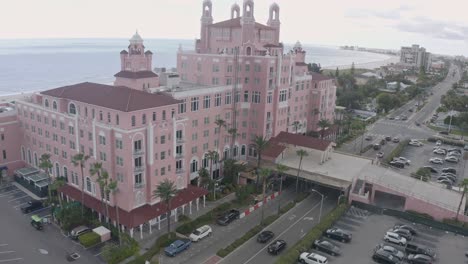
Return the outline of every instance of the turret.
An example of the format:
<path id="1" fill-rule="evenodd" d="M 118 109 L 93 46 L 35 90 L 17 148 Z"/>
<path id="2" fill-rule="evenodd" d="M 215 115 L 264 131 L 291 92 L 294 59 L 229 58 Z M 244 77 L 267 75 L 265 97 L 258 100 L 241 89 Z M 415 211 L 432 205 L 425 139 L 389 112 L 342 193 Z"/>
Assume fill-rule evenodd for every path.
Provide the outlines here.
<path id="1" fill-rule="evenodd" d="M 244 0 L 243 5 L 243 15 L 241 20 L 242 22 L 242 24 L 253 24 L 255 23 L 254 12 L 254 1 L 252 0 Z"/>
<path id="2" fill-rule="evenodd" d="M 240 16 L 240 6 L 236 3 L 231 6 L 231 19 L 239 18 Z"/>
<path id="3" fill-rule="evenodd" d="M 269 26 L 276 29 L 275 31 L 274 38 L 274 42 L 277 43 L 279 42 L 280 32 L 280 25 L 281 25 L 279 17 L 280 14 L 279 5 L 275 3 L 274 3 L 270 6 L 269 13 L 269 18 L 267 24 Z"/>
<path id="4" fill-rule="evenodd" d="M 213 24 L 212 9 L 212 4 L 211 0 L 204 0 L 202 6 L 201 28 L 200 39 L 201 43 L 201 47 L 199 47 L 206 51 L 209 47 L 208 48 L 209 38 L 209 25 Z"/>

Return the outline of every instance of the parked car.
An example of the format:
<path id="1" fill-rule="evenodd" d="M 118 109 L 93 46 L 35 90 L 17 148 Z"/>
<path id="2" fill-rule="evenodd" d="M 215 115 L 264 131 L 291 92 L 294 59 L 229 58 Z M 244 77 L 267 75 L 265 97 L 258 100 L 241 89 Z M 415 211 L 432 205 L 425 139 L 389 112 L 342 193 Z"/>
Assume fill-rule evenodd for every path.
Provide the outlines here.
<path id="1" fill-rule="evenodd" d="M 300 263 L 307 264 L 328 264 L 328 259 L 324 256 L 314 253 L 302 252 L 304 253 L 301 253 L 298 260 Z"/>
<path id="2" fill-rule="evenodd" d="M 452 186 L 453 184 L 453 182 L 451 180 L 447 179 L 440 179 L 442 180 L 438 180 L 437 183 L 444 184 L 448 186 Z"/>
<path id="3" fill-rule="evenodd" d="M 240 215 L 240 213 L 238 210 L 232 209 L 231 210 L 227 212 L 222 215 L 217 219 L 217 223 L 220 225 L 225 226 L 227 225 L 236 219 L 238 219 Z"/>
<path id="4" fill-rule="evenodd" d="M 411 141 L 407 144 L 414 146 L 417 146 L 418 147 L 423 145 L 423 143 L 418 141 Z"/>
<path id="5" fill-rule="evenodd" d="M 433 151 L 434 154 L 442 155 L 446 155 L 446 151 L 442 149 L 438 148 L 434 150 Z"/>
<path id="6" fill-rule="evenodd" d="M 212 228 L 209 225 L 205 225 L 195 230 L 189 237 L 191 241 L 196 242 L 197 242 L 206 237 L 207 237 L 211 236 L 212 232 Z"/>
<path id="7" fill-rule="evenodd" d="M 268 246 L 268 252 L 271 254 L 277 255 L 279 253 L 286 247 L 286 241 L 282 240 L 277 240 Z"/>
<path id="8" fill-rule="evenodd" d="M 389 120 L 394 120 L 396 118 L 394 117 L 389 117 Z"/>
<path id="9" fill-rule="evenodd" d="M 457 175 L 449 172 L 444 172 L 446 173 L 441 173 L 440 177 L 441 176 L 445 176 L 457 178 Z"/>
<path id="10" fill-rule="evenodd" d="M 400 120 L 400 116 L 396 116 L 394 119 L 396 120 Z"/>
<path id="11" fill-rule="evenodd" d="M 437 140 L 436 142 L 436 146 L 441 146 L 442 145 L 442 141 L 441 140 Z"/>
<path id="12" fill-rule="evenodd" d="M 430 163 L 437 164 L 443 164 L 444 162 L 445 161 L 440 158 L 430 158 L 429 161 Z"/>
<path id="13" fill-rule="evenodd" d="M 462 150 L 457 148 L 452 148 L 447 150 L 449 151 L 447 152 L 457 152 L 461 154 L 462 152 Z"/>
<path id="14" fill-rule="evenodd" d="M 384 156 L 384 152 L 378 152 L 377 155 L 378 158 L 383 158 Z"/>
<path id="15" fill-rule="evenodd" d="M 408 119 L 406 115 L 403 115 L 401 119 L 401 120 L 406 121 Z"/>
<path id="16" fill-rule="evenodd" d="M 432 249 L 415 244 L 411 243 L 408 243 L 405 248 L 405 252 L 408 254 L 423 254 L 429 256 L 433 259 L 435 259 L 436 258 L 436 254 L 433 249 Z"/>
<path id="17" fill-rule="evenodd" d="M 447 131 L 440 131 L 439 134 L 445 135 L 449 135 L 449 132 Z"/>
<path id="18" fill-rule="evenodd" d="M 406 245 L 407 241 L 405 238 L 396 233 L 389 231 L 387 231 L 384 237 L 384 240 L 387 242 L 393 243 L 402 246 Z"/>
<path id="19" fill-rule="evenodd" d="M 85 226 L 79 226 L 72 229 L 72 231 L 70 233 L 70 237 L 75 240 L 77 240 L 79 236 L 84 235 L 82 234 L 88 233 L 92 231 L 89 227 Z"/>
<path id="20" fill-rule="evenodd" d="M 439 176 L 437 179 L 438 183 L 440 180 L 440 183 L 444 183 L 445 184 L 444 182 L 449 181 L 452 186 L 456 181 L 456 179 L 451 178 L 444 176 Z"/>
<path id="21" fill-rule="evenodd" d="M 445 161 L 454 163 L 458 163 L 459 161 L 460 160 L 456 157 L 452 156 L 449 156 L 445 158 Z"/>
<path id="22" fill-rule="evenodd" d="M 411 108 L 407 111 L 411 112 L 415 111 Z"/>
<path id="23" fill-rule="evenodd" d="M 350 242 L 352 239 L 352 235 L 349 233 L 344 231 L 344 230 L 337 228 L 330 228 L 324 232 L 324 235 L 329 238 L 343 242 Z"/>
<path id="24" fill-rule="evenodd" d="M 393 138 L 389 136 L 385 136 L 385 140 L 387 141 L 391 141 L 392 139 Z M 467 144 L 467 146 L 468 146 L 468 145 Z"/>
<path id="25" fill-rule="evenodd" d="M 377 143 L 375 144 L 373 144 L 373 149 L 376 150 L 380 150 L 381 149 L 381 145 Z"/>
<path id="26" fill-rule="evenodd" d="M 33 211 L 35 211 L 39 209 L 43 208 L 43 204 L 42 201 L 36 200 L 31 200 L 33 201 L 28 201 L 26 206 L 20 208 L 23 213 L 29 213 Z"/>
<path id="27" fill-rule="evenodd" d="M 463 155 L 458 152 L 454 151 L 450 152 L 450 150 L 447 154 L 447 156 L 453 156 L 459 158 Z"/>
<path id="28" fill-rule="evenodd" d="M 432 264 L 432 258 L 426 255 L 420 254 L 415 254 L 417 255 L 411 254 L 408 257 L 408 262 L 411 264 Z"/>
<path id="29" fill-rule="evenodd" d="M 191 241 L 189 240 L 177 240 L 175 241 L 164 249 L 165 254 L 168 256 L 173 257 L 176 255 L 189 248 L 191 244 Z"/>
<path id="30" fill-rule="evenodd" d="M 314 249 L 324 252 L 333 256 L 337 256 L 340 255 L 340 248 L 334 244 L 326 240 L 320 239 L 314 241 L 312 247 Z"/>
<path id="31" fill-rule="evenodd" d="M 406 255 L 405 254 L 405 253 L 399 250 L 392 246 L 383 244 L 378 244 L 374 250 L 374 252 L 379 250 L 380 249 L 381 249 L 389 253 L 400 261 L 404 259 Z"/>
<path id="32" fill-rule="evenodd" d="M 410 165 L 411 161 L 408 159 L 404 157 L 398 157 L 394 158 L 394 161 L 400 161 L 404 163 L 406 165 Z"/>
<path id="33" fill-rule="evenodd" d="M 463 146 L 465 147 L 463 149 L 466 151 L 468 151 L 468 144 Z"/>
<path id="34" fill-rule="evenodd" d="M 421 124 L 419 122 L 415 122 L 415 125 L 419 127 Z"/>
<path id="35" fill-rule="evenodd" d="M 434 168 L 430 166 L 423 166 L 423 168 L 425 168 L 429 169 L 431 173 L 438 173 L 438 171 Z"/>
<path id="36" fill-rule="evenodd" d="M 395 225 L 394 228 L 402 229 L 406 229 L 406 230 L 410 231 L 413 236 L 416 235 L 417 235 L 417 230 L 411 226 L 407 225 L 403 225 L 404 224 L 400 225 Z"/>
<path id="37" fill-rule="evenodd" d="M 272 239 L 274 237 L 274 233 L 271 231 L 264 231 L 260 233 L 257 237 L 257 242 L 261 243 L 265 243 Z"/>
<path id="38" fill-rule="evenodd" d="M 397 143 L 401 140 L 397 137 L 394 137 L 392 141 L 395 143 Z"/>
<path id="39" fill-rule="evenodd" d="M 388 230 L 397 234 L 398 234 L 402 237 L 406 239 L 407 241 L 411 241 L 412 239 L 412 235 L 410 231 L 405 229 L 394 228 L 392 229 Z"/>
<path id="40" fill-rule="evenodd" d="M 365 138 L 366 141 L 369 141 L 373 139 L 374 138 L 370 135 L 367 135 Z"/>
<path id="41" fill-rule="evenodd" d="M 372 257 L 373 260 L 379 263 L 392 264 L 397 264 L 401 263 L 398 258 L 395 257 L 390 253 L 382 249 L 379 249 L 375 251 Z"/>
<path id="42" fill-rule="evenodd" d="M 388 163 L 392 166 L 399 168 L 404 168 L 405 164 L 403 162 L 399 161 L 391 161 Z"/>
<path id="43" fill-rule="evenodd" d="M 456 169 L 454 168 L 443 168 L 441 171 L 441 172 L 446 173 L 451 173 L 456 174 Z"/>

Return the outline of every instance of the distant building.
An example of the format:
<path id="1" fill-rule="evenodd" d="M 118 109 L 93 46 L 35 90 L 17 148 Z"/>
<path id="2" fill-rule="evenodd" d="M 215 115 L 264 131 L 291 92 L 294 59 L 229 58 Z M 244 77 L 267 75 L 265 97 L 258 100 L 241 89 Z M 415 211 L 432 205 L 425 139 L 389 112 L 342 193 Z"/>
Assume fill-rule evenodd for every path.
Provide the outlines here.
<path id="1" fill-rule="evenodd" d="M 426 49 L 415 44 L 410 47 L 401 47 L 400 63 L 410 66 L 414 68 L 419 69 L 422 67 L 427 70 L 430 68 L 431 64 L 431 54 L 428 52 L 426 52 Z"/>

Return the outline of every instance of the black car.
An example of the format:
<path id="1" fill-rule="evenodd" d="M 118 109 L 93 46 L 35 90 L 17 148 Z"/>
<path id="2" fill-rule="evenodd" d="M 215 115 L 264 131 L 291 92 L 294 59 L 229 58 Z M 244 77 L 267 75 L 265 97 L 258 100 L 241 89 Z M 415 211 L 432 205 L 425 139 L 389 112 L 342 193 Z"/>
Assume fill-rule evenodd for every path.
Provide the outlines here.
<path id="1" fill-rule="evenodd" d="M 406 229 L 395 228 L 392 230 L 389 231 L 399 234 L 402 238 L 403 236 L 407 241 L 411 241 L 413 237 L 410 231 Z"/>
<path id="2" fill-rule="evenodd" d="M 29 201 L 26 206 L 22 207 L 21 210 L 24 213 L 28 213 L 37 210 L 44 207 L 42 201 L 34 200 L 31 201 Z"/>
<path id="3" fill-rule="evenodd" d="M 217 219 L 217 223 L 220 225 L 226 226 L 227 225 L 236 219 L 238 219 L 240 215 L 240 213 L 238 210 L 232 209 L 231 210 L 222 215 Z"/>
<path id="4" fill-rule="evenodd" d="M 452 168 L 444 168 L 440 171 L 443 173 L 451 173 L 456 174 L 456 169 Z"/>
<path id="5" fill-rule="evenodd" d="M 439 134 L 448 135 L 449 135 L 449 132 L 447 131 L 440 131 Z"/>
<path id="6" fill-rule="evenodd" d="M 257 242 L 261 243 L 265 243 L 270 240 L 274 237 L 274 233 L 270 231 L 264 231 L 260 233 L 257 237 Z"/>
<path id="7" fill-rule="evenodd" d="M 397 229 L 405 229 L 409 231 L 410 231 L 411 235 L 417 235 L 417 230 L 414 228 L 408 225 L 395 225 L 394 228 Z"/>
<path id="8" fill-rule="evenodd" d="M 326 230 L 324 233 L 325 236 L 329 238 L 343 242 L 350 242 L 352 238 L 352 235 L 338 228 L 333 228 Z"/>
<path id="9" fill-rule="evenodd" d="M 397 161 L 391 161 L 388 163 L 392 166 L 399 168 L 404 168 L 405 164 L 403 162 Z"/>
<path id="10" fill-rule="evenodd" d="M 392 255 L 392 254 L 382 249 L 379 249 L 375 251 L 372 257 L 373 260 L 379 263 L 392 264 L 396 264 L 400 263 L 400 260 Z"/>
<path id="11" fill-rule="evenodd" d="M 385 139 L 387 141 L 391 141 L 392 139 L 392 137 L 388 136 L 386 136 Z"/>
<path id="12" fill-rule="evenodd" d="M 389 253 L 394 257 L 401 261 L 404 259 L 405 259 L 406 256 L 404 252 L 399 250 L 392 246 L 383 244 L 378 244 L 374 250 L 374 252 L 378 251 L 379 250 L 383 250 Z"/>
<path id="13" fill-rule="evenodd" d="M 282 240 L 277 240 L 268 246 L 268 252 L 271 254 L 276 255 L 283 250 L 286 246 L 286 241 Z"/>
<path id="14" fill-rule="evenodd" d="M 425 168 L 429 169 L 431 173 L 438 173 L 438 171 L 432 167 L 430 166 L 426 166 L 422 167 Z"/>
<path id="15" fill-rule="evenodd" d="M 328 241 L 321 239 L 317 240 L 315 240 L 312 246 L 312 248 L 317 250 L 322 251 L 333 256 L 341 255 L 340 254 L 340 248 L 334 244 Z"/>
<path id="16" fill-rule="evenodd" d="M 408 257 L 408 262 L 412 264 L 431 264 L 432 262 L 432 258 L 426 255 L 420 254 L 415 254 L 417 255 L 411 254 Z"/>

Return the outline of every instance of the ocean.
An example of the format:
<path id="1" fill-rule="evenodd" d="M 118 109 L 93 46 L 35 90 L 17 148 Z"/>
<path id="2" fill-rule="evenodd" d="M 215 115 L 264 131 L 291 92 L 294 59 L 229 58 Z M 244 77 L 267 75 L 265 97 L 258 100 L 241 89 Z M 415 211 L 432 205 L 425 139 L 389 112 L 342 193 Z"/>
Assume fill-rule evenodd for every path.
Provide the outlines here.
<path id="1" fill-rule="evenodd" d="M 108 84 L 112 83 L 114 79 L 113 75 L 120 70 L 120 59 L 119 52 L 128 46 L 128 39 L 26 39 L 22 40 L 0 40 L 0 96 L 34 92 L 87 81 Z M 348 68 L 353 62 L 359 67 L 372 68 L 380 66 L 384 61 L 394 59 L 387 55 L 345 50 L 341 50 L 335 46 L 303 45 L 307 53 L 306 61 L 318 63 L 324 68 Z M 145 39 L 145 47 L 153 52 L 153 67 L 162 67 L 171 68 L 176 66 L 176 53 L 180 44 L 184 50 L 193 50 L 195 40 Z"/>

